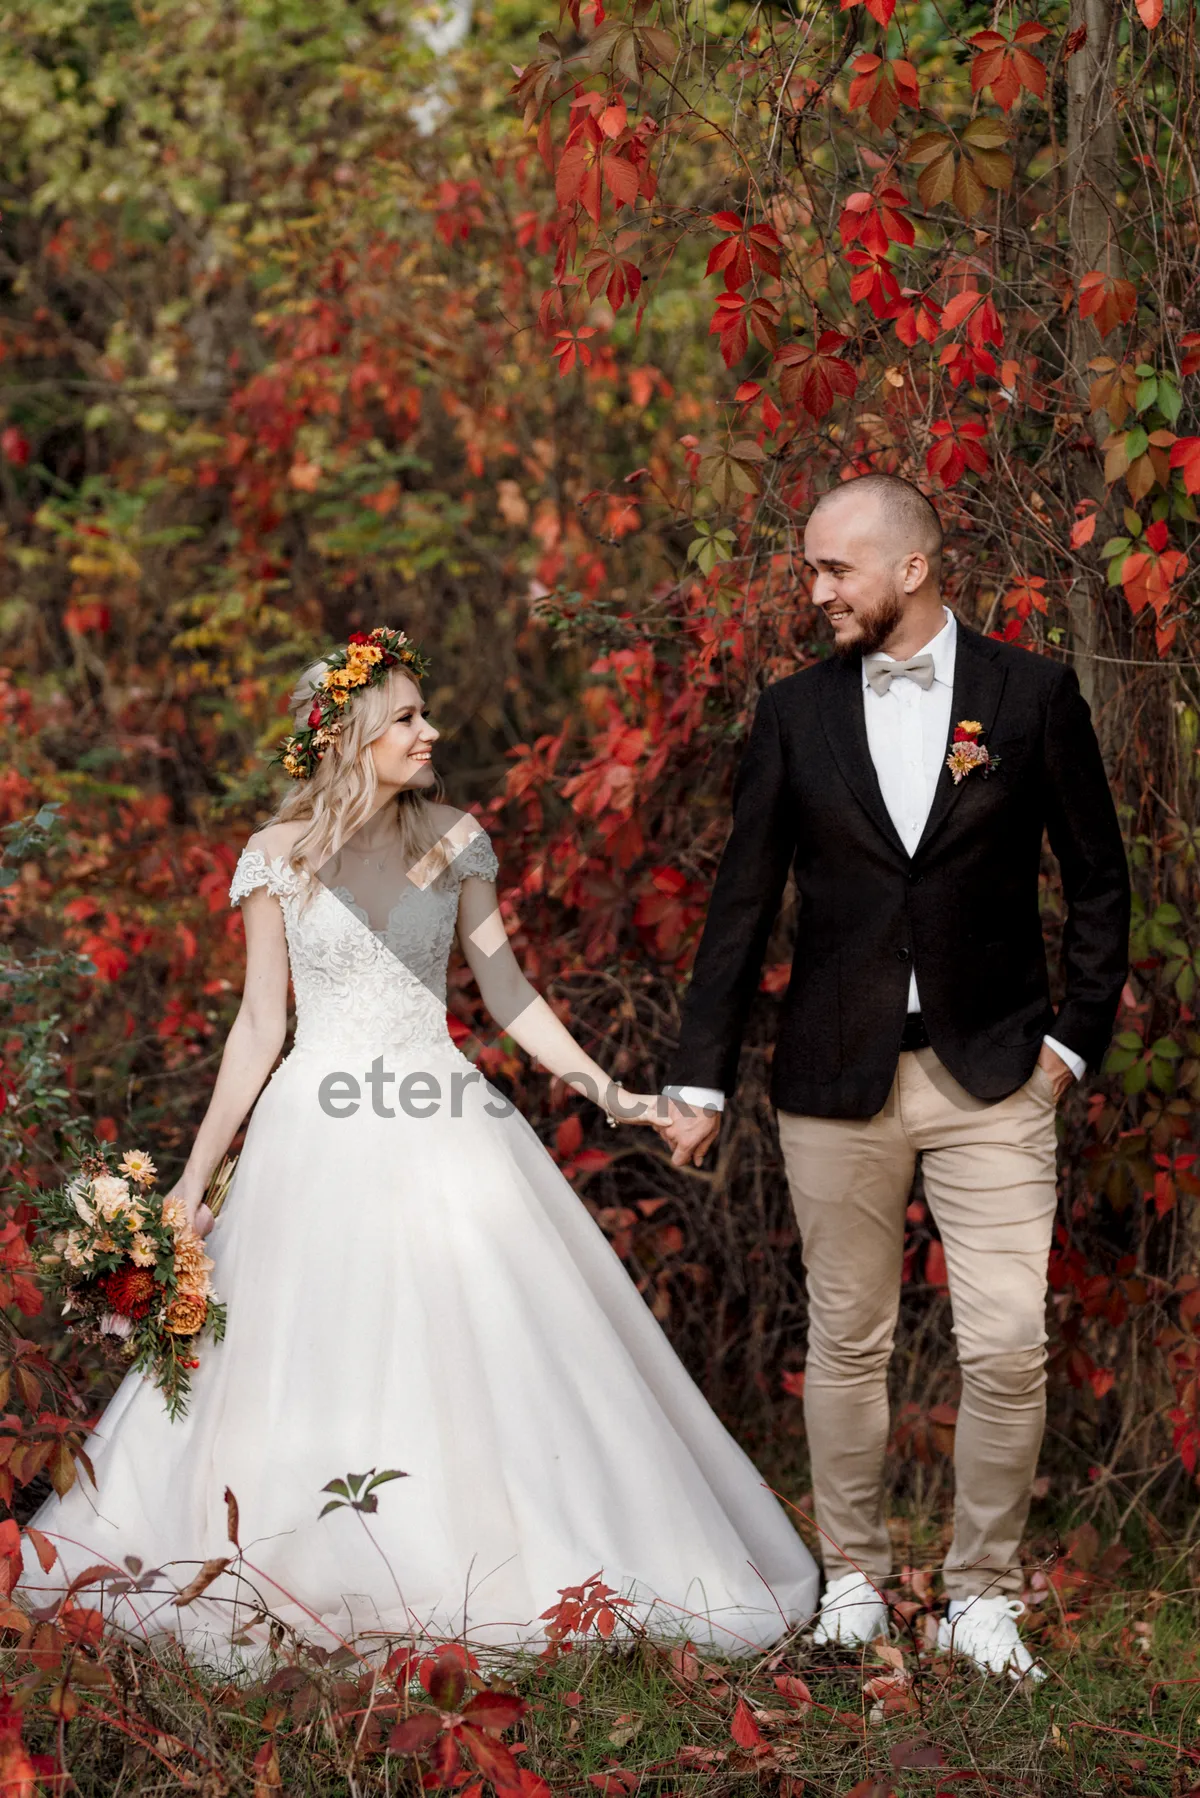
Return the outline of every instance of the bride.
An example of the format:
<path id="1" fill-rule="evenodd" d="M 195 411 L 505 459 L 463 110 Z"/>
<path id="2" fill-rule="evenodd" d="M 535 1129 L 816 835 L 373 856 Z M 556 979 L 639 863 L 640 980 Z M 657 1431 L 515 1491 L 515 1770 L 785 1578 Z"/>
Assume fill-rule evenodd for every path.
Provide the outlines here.
<path id="1" fill-rule="evenodd" d="M 187 1416 L 170 1423 L 158 1391 L 136 1372 L 126 1376 L 86 1446 L 97 1476 L 49 1499 L 31 1520 L 60 1554 L 47 1576 L 27 1543 L 23 1592 L 45 1605 L 86 1567 L 113 1565 L 103 1603 L 115 1627 L 146 1637 L 173 1633 L 198 1658 L 239 1660 L 271 1650 L 271 1617 L 327 1649 L 365 1633 L 539 1647 L 557 1592 L 600 1571 L 650 1632 L 734 1654 L 767 1646 L 815 1610 L 817 1568 L 783 1511 L 694 1385 L 604 1237 L 528 1123 L 456 1048 L 446 1023 L 446 965 L 456 935 L 489 1013 L 529 1056 L 616 1116 L 650 1121 L 655 1100 L 613 1084 L 521 974 L 499 917 L 492 843 L 473 817 L 434 799 L 436 730 L 420 693 L 427 663 L 403 633 L 377 628 L 307 669 L 292 699 L 296 728 L 281 756 L 297 786 L 239 857 L 229 897 L 242 908 L 247 956 L 244 990 L 207 1111 L 175 1193 L 208 1243 L 215 1289 L 229 1305 L 226 1339 L 203 1348 Z M 257 1097 L 227 1201 L 215 1223 L 203 1200 L 211 1174 Z M 377 1509 L 327 1505 L 327 1483 L 366 1472 L 404 1474 L 376 1488 Z M 199 1598 L 174 1602 L 202 1561 L 230 1559 Z M 289 967 L 297 1004 L 294 1046 L 275 1067 L 285 1037 Z M 226 1489 L 238 1503 L 238 1548 L 230 1541 Z"/>

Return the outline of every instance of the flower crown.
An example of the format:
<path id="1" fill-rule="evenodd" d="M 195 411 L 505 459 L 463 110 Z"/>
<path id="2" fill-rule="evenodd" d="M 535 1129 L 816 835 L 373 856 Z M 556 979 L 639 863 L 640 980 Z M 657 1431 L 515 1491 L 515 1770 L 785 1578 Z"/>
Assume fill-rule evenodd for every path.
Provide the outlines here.
<path id="1" fill-rule="evenodd" d="M 326 669 L 315 686 L 306 727 L 286 736 L 274 758 L 293 779 L 310 779 L 329 745 L 339 736 L 345 724 L 343 713 L 354 690 L 379 684 L 396 665 L 409 665 L 419 680 L 428 673 L 429 661 L 415 645 L 409 643 L 405 633 L 381 625 L 368 633 L 352 633 L 345 647 L 338 648 L 325 657 Z"/>

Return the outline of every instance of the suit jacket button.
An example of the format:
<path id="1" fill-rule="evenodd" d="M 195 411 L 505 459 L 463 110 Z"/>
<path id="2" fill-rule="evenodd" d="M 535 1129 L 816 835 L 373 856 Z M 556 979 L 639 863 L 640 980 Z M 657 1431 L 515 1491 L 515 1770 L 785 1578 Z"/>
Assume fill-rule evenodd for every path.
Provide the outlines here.
<path id="1" fill-rule="evenodd" d="M 901 947 L 896 950 L 896 958 L 903 962 L 911 960 L 911 951 L 906 947 Z"/>

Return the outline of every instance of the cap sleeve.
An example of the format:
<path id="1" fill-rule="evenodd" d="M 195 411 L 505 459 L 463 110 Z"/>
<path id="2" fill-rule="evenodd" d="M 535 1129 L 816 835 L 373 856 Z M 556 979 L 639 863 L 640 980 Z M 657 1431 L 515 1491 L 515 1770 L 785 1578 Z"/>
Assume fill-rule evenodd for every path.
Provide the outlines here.
<path id="1" fill-rule="evenodd" d="M 499 863 L 487 832 L 481 826 L 454 859 L 453 867 L 459 876 L 474 875 L 494 882 L 499 869 Z"/>
<path id="2" fill-rule="evenodd" d="M 242 852 L 236 865 L 229 891 L 229 903 L 234 906 L 260 886 L 265 886 L 274 896 L 282 898 L 294 891 L 296 881 L 281 856 L 270 861 L 259 849 L 247 847 Z"/>

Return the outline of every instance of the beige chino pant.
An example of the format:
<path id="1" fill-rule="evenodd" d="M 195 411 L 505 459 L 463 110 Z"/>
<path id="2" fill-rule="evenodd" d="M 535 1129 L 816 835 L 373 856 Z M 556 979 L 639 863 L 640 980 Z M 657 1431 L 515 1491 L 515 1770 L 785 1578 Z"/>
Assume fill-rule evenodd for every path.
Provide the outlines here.
<path id="1" fill-rule="evenodd" d="M 887 1376 L 899 1306 L 906 1209 L 918 1152 L 923 1155 L 924 1192 L 944 1246 L 962 1388 L 955 1442 L 955 1533 L 942 1570 L 950 1598 L 1013 1594 L 1024 1584 L 1018 1557 L 1044 1426 L 1047 1267 L 1056 1207 L 1055 1105 L 1050 1077 L 1039 1066 L 1025 1085 L 998 1103 L 977 1100 L 955 1081 L 931 1048 L 901 1053 L 892 1089 L 881 1111 L 866 1121 L 776 1112 L 787 1177 L 802 1240 L 810 1319 L 803 1408 L 812 1463 L 814 1504 L 826 1573 L 831 1580 L 857 1569 L 882 1587 L 891 1575 L 891 1551 L 882 1498 L 883 1466 L 889 1430 Z"/>

